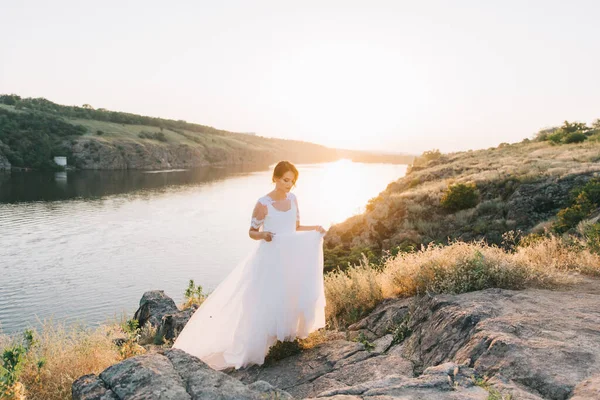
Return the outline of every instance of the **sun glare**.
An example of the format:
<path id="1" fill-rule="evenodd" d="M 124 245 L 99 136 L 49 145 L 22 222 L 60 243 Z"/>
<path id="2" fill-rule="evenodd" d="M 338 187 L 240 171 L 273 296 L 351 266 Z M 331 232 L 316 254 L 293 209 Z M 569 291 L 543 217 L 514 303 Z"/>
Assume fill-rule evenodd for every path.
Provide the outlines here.
<path id="1" fill-rule="evenodd" d="M 384 189 L 389 182 L 394 181 L 404 175 L 406 169 L 406 165 L 380 164 L 370 164 L 354 163 L 349 160 L 340 160 L 335 162 L 318 165 L 297 165 L 301 176 L 294 190 L 299 197 L 301 205 L 301 221 L 306 224 L 318 223 L 327 228 L 333 224 L 341 222 L 353 215 L 363 212 L 365 204 Z M 324 207 L 323 202 L 327 202 L 328 206 Z"/>

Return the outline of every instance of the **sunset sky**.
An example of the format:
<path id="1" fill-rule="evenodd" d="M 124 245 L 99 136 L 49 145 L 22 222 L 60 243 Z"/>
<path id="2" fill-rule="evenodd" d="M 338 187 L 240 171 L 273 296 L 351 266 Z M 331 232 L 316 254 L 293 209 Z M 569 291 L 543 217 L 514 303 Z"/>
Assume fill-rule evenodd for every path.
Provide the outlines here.
<path id="1" fill-rule="evenodd" d="M 199 123 L 237 132 L 254 132 L 263 136 L 308 140 L 333 147 L 415 153 L 434 148 L 446 151 L 484 148 L 529 137 L 542 128 L 561 124 L 564 119 L 590 123 L 600 116 L 600 1 L 283 1 L 98 1 L 26 1 L 0 3 L 0 93 L 15 93 L 25 97 L 42 97 L 66 105 L 90 104 L 95 107 Z"/>

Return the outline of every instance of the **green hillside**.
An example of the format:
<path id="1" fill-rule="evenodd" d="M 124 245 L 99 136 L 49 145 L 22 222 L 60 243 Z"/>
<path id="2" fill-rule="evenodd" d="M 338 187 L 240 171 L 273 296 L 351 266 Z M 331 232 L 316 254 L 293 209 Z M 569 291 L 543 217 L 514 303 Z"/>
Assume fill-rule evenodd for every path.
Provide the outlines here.
<path id="1" fill-rule="evenodd" d="M 0 161 L 4 158 L 14 167 L 49 169 L 56 168 L 51 159 L 58 155 L 67 156 L 70 165 L 86 169 L 157 169 L 175 167 L 193 167 L 216 164 L 269 163 L 282 159 L 288 159 L 294 162 L 323 162 L 346 158 L 364 162 L 410 163 L 414 157 L 409 155 L 393 155 L 335 149 L 303 141 L 268 138 L 247 134 L 230 132 L 203 125 L 190 123 L 185 121 L 164 119 L 102 109 L 94 109 L 87 104 L 81 107 L 60 105 L 42 98 L 22 98 L 16 95 L 0 95 Z"/>

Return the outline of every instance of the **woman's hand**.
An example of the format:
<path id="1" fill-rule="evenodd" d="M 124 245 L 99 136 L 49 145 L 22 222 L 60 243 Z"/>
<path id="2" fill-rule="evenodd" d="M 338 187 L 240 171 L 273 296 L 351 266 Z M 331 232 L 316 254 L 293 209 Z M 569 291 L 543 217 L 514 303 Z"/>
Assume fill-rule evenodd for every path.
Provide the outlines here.
<path id="1" fill-rule="evenodd" d="M 271 242 L 274 235 L 272 232 L 267 231 L 263 231 L 261 236 L 262 239 L 268 242 Z"/>
<path id="2" fill-rule="evenodd" d="M 315 230 L 321 233 L 321 234 L 325 234 L 327 231 L 321 226 L 319 225 L 315 227 Z"/>

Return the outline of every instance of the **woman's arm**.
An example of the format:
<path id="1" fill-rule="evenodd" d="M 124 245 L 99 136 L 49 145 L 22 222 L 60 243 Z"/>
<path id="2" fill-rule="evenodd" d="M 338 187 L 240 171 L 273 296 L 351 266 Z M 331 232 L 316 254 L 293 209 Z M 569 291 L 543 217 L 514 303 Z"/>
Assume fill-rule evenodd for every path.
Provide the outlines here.
<path id="1" fill-rule="evenodd" d="M 299 223 L 297 223 L 296 231 L 310 231 L 315 230 L 320 232 L 321 233 L 326 233 L 326 231 L 323 227 L 319 225 L 313 226 L 307 226 L 299 225 Z"/>
<path id="2" fill-rule="evenodd" d="M 300 216 L 298 204 L 297 199 L 295 195 L 291 195 L 293 196 L 292 198 L 295 204 L 296 208 L 296 231 L 309 231 L 316 230 L 320 232 L 321 233 L 326 233 L 326 231 L 323 227 L 319 225 L 313 226 L 300 225 Z"/>
<path id="3" fill-rule="evenodd" d="M 271 232 L 261 231 L 255 228 L 250 228 L 249 231 L 249 237 L 255 240 L 264 240 L 268 242 L 272 241 L 272 234 Z"/>
<path id="4" fill-rule="evenodd" d="M 256 204 L 252 214 L 250 227 L 249 230 L 249 237 L 255 240 L 264 240 L 268 242 L 272 241 L 272 232 L 260 231 L 261 225 L 262 227 L 267 213 L 267 209 L 259 200 Z"/>

